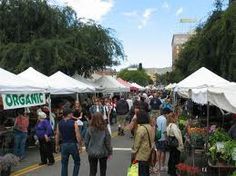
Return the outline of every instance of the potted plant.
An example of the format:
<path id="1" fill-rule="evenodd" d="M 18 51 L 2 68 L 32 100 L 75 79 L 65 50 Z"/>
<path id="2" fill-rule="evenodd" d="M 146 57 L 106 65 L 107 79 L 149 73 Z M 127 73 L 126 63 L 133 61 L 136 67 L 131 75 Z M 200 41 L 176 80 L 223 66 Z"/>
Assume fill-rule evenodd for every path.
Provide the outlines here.
<path id="1" fill-rule="evenodd" d="M 190 143 L 196 148 L 203 148 L 206 140 L 206 129 L 204 128 L 198 128 L 194 127 L 196 128 L 190 128 L 189 131 L 190 139 Z"/>
<path id="2" fill-rule="evenodd" d="M 217 161 L 217 149 L 216 145 L 214 145 L 210 148 L 209 149 L 210 161 L 212 165 L 216 165 Z"/>
<path id="3" fill-rule="evenodd" d="M 12 154 L 7 154 L 3 156 L 0 156 L 0 170 L 1 174 L 0 175 L 3 176 L 10 176 L 11 171 L 11 167 L 17 165 L 19 161 L 19 158 L 16 156 Z"/>
<path id="4" fill-rule="evenodd" d="M 213 133 L 211 133 L 213 134 L 209 136 L 209 141 L 211 146 L 217 143 L 218 142 L 222 142 L 231 140 L 231 137 L 225 132 L 220 129 L 218 129 Z"/>
<path id="5" fill-rule="evenodd" d="M 235 155 L 236 145 L 236 141 L 234 140 L 230 140 L 232 141 L 228 141 L 224 143 L 224 149 L 223 147 L 221 158 L 229 164 L 235 165 L 235 156 L 232 155 Z"/>

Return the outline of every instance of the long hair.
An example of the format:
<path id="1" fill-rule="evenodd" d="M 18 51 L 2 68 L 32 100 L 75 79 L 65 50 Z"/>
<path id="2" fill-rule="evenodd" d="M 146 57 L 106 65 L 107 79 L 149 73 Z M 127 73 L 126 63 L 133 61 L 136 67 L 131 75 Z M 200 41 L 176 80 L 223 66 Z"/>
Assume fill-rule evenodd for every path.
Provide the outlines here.
<path id="1" fill-rule="evenodd" d="M 147 112 L 143 110 L 141 110 L 137 115 L 137 123 L 140 124 L 149 124 L 150 122 L 149 116 Z"/>
<path id="2" fill-rule="evenodd" d="M 96 112 L 92 117 L 91 121 L 90 126 L 96 128 L 100 130 L 105 130 L 106 128 L 106 123 L 104 119 L 103 118 L 103 114 L 99 112 Z"/>
<path id="3" fill-rule="evenodd" d="M 177 120 L 175 116 L 176 115 L 172 113 L 171 115 L 168 115 L 167 120 L 167 125 L 169 125 L 171 123 L 176 123 L 177 121 L 175 120 Z"/>

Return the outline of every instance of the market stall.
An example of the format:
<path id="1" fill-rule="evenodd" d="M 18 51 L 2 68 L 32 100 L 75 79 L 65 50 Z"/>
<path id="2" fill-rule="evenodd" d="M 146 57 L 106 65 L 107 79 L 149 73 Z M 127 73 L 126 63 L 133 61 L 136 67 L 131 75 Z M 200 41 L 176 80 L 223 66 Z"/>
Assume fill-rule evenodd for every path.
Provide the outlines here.
<path id="1" fill-rule="evenodd" d="M 136 87 L 132 86 L 133 85 L 128 82 L 120 78 L 117 78 L 117 81 L 123 85 L 130 89 L 131 92 L 137 92 L 140 90 Z"/>
<path id="2" fill-rule="evenodd" d="M 91 80 L 89 79 L 87 79 L 77 74 L 75 74 L 71 77 L 73 78 L 80 82 L 84 82 L 83 83 L 95 88 L 95 91 L 93 92 L 102 92 L 103 90 L 104 89 L 100 87 L 95 83 Z"/>
<path id="3" fill-rule="evenodd" d="M 14 120 L 16 116 L 15 109 L 23 107 L 28 107 L 42 105 L 46 103 L 45 93 L 46 89 L 43 85 L 38 85 L 34 82 L 16 75 L 5 70 L 0 67 L 0 92 L 1 96 L 0 107 L 0 139 L 1 137 L 0 144 L 0 154 L 3 154 L 12 150 L 13 140 L 13 130 Z"/>
<path id="4" fill-rule="evenodd" d="M 104 93 L 115 93 L 128 92 L 130 91 L 129 88 L 126 87 L 117 81 L 114 77 L 110 76 L 103 76 L 99 78 L 100 79 L 95 80 L 95 82 L 100 88 L 104 89 L 103 92 Z"/>
<path id="5" fill-rule="evenodd" d="M 144 91 L 145 89 L 145 88 L 136 83 L 131 83 L 131 85 L 139 89 L 139 91 Z"/>
<path id="6" fill-rule="evenodd" d="M 178 93 L 181 96 L 185 98 L 190 98 L 195 102 L 201 104 L 207 104 L 207 90 L 210 86 L 211 87 L 228 84 L 230 82 L 222 78 L 204 67 L 201 68 L 190 75 L 175 85 L 174 91 Z"/>
<path id="7" fill-rule="evenodd" d="M 224 110 L 232 113 L 236 113 L 236 83 L 231 82 L 231 83 L 223 85 L 213 87 L 209 88 L 207 93 L 208 99 L 209 102 L 214 105 Z"/>
<path id="8" fill-rule="evenodd" d="M 50 91 L 51 94 L 69 94 L 80 93 L 91 92 L 95 91 L 95 88 L 91 86 L 85 84 L 76 80 L 65 74 L 59 71 L 49 77 L 50 85 L 51 88 Z"/>
<path id="9" fill-rule="evenodd" d="M 229 112 L 235 113 L 236 102 L 235 101 L 235 83 L 231 83 L 203 67 L 192 74 L 180 82 L 176 85 L 175 90 L 179 95 L 185 98 L 190 98 L 194 102 L 198 103 L 200 107 L 201 106 L 207 103 L 207 123 L 203 124 L 200 122 L 199 117 L 192 119 L 186 123 L 188 127 L 187 132 L 185 136 L 188 142 L 194 150 L 191 155 L 194 159 L 196 149 L 203 148 L 201 149 L 207 150 L 200 155 L 203 156 L 205 162 L 205 166 L 208 166 L 209 171 L 208 172 L 209 175 L 224 174 L 227 169 L 231 172 L 235 170 L 236 150 L 236 144 L 235 139 L 233 139 L 224 131 L 229 129 L 219 130 L 224 125 L 216 125 L 210 124 L 209 118 L 210 110 L 210 104 L 214 105 Z M 193 125 L 193 121 L 197 122 L 198 125 Z M 193 159 L 192 165 L 195 166 L 195 160 Z M 205 155 L 208 153 L 210 155 Z M 224 123 L 224 120 L 221 122 Z"/>
<path id="10" fill-rule="evenodd" d="M 35 83 L 35 85 L 42 86 L 46 89 L 47 92 L 51 91 L 50 90 L 50 84 L 48 76 L 45 75 L 39 72 L 33 68 L 31 67 L 29 67 L 29 68 L 22 72 L 18 74 L 18 76 L 24 79 L 26 79 Z"/>

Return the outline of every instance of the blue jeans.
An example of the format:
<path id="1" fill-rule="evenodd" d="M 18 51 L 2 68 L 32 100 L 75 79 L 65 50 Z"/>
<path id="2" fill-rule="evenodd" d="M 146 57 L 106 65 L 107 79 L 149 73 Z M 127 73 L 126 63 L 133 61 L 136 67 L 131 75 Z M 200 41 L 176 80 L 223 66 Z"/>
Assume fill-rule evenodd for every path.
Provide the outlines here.
<path id="1" fill-rule="evenodd" d="M 76 143 L 63 143 L 61 146 L 61 161 L 62 167 L 61 172 L 61 176 L 68 176 L 68 165 L 69 157 L 71 154 L 74 161 L 74 165 L 73 174 L 72 176 L 78 176 L 79 172 L 80 164 L 80 157 L 77 145 Z"/>
<path id="2" fill-rule="evenodd" d="M 87 130 L 88 126 L 88 122 L 86 121 L 84 122 L 82 123 L 84 123 L 83 126 L 80 127 L 80 132 L 83 139 L 85 139 L 85 137 Z"/>
<path id="3" fill-rule="evenodd" d="M 25 132 L 15 131 L 14 136 L 14 154 L 19 157 L 22 158 L 25 156 L 25 145 L 27 138 L 27 133 Z"/>

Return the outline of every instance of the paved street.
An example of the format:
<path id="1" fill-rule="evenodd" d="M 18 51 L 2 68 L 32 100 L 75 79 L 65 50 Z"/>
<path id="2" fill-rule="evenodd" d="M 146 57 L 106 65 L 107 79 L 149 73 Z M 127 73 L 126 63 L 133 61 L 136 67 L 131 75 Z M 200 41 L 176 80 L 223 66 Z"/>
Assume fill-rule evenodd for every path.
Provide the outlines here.
<path id="1" fill-rule="evenodd" d="M 126 176 L 127 174 L 127 169 L 130 162 L 130 148 L 132 145 L 132 139 L 130 139 L 128 132 L 125 136 L 121 137 L 119 136 L 113 135 L 112 144 L 114 148 L 113 156 L 112 157 L 108 162 L 107 176 Z M 58 154 L 56 157 L 56 161 L 55 165 L 51 166 L 39 166 L 36 164 L 40 161 L 39 156 L 39 154 L 37 149 L 31 149 L 28 153 L 28 157 L 23 161 L 21 162 L 19 166 L 13 168 L 13 171 L 12 176 L 43 176 L 41 175 L 48 176 L 59 176 L 60 174 L 61 165 L 60 161 L 60 157 Z M 83 176 L 87 176 L 89 173 L 89 166 L 86 152 L 83 152 L 81 156 L 81 160 L 80 175 Z M 69 166 L 69 175 L 73 174 L 72 173 L 73 167 L 73 162 L 72 158 L 71 158 Z"/>

